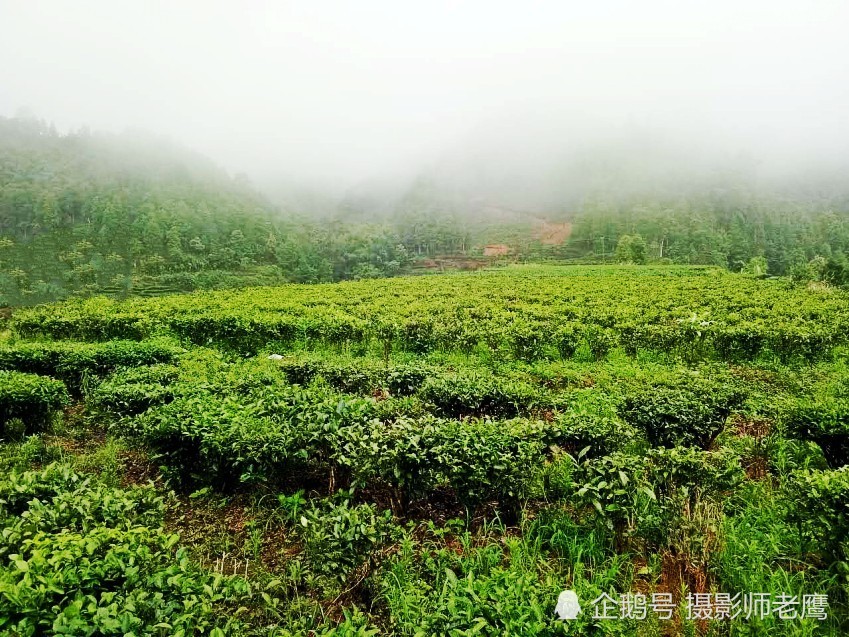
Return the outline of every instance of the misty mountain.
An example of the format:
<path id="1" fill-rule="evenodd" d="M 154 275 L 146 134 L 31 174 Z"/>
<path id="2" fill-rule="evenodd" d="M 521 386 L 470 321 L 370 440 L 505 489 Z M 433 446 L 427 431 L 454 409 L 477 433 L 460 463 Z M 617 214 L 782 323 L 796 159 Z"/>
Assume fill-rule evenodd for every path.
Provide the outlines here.
<path id="1" fill-rule="evenodd" d="M 107 135 L 83 130 L 63 136 L 37 119 L 0 119 L 0 303 L 31 303 L 79 294 L 152 294 L 189 289 L 296 281 L 325 281 L 395 273 L 406 259 L 398 239 L 381 228 L 316 225 L 294 215 L 285 216 L 242 177 L 231 177 L 207 159 L 158 137 L 142 133 Z"/>
<path id="2" fill-rule="evenodd" d="M 452 240 L 440 242 L 440 250 L 459 253 L 482 243 L 504 244 L 516 257 L 613 260 L 619 239 L 636 235 L 646 242 L 648 260 L 717 265 L 738 271 L 754 258 L 766 258 L 769 274 L 784 275 L 818 257 L 842 262 L 849 248 L 849 192 L 845 180 L 845 159 L 815 154 L 788 162 L 779 156 L 758 156 L 724 140 L 685 143 L 649 128 L 630 127 L 606 133 L 540 125 L 533 135 L 488 131 L 468 138 L 410 176 L 367 179 L 332 198 L 324 198 L 322 210 L 312 209 L 322 223 L 379 221 L 394 227 L 406 246 L 421 255 L 420 234 L 428 240 L 447 232 Z M 528 131 L 527 124 L 509 130 Z"/>
<path id="3" fill-rule="evenodd" d="M 681 147 L 635 136 L 604 144 L 577 145 L 567 152 L 563 139 L 511 141 L 493 139 L 487 152 L 480 143 L 461 147 L 402 179 L 377 176 L 335 193 L 283 175 L 260 191 L 244 176 L 232 177 L 208 159 L 160 137 L 136 131 L 118 135 L 78 131 L 61 136 L 49 125 L 30 118 L 0 119 L 0 301 L 8 304 L 31 303 L 82 294 L 152 294 L 193 289 L 287 282 L 317 282 L 391 275 L 421 268 L 461 267 L 488 254 L 483 246 L 495 244 L 494 254 L 512 259 L 606 261 L 617 259 L 617 245 L 634 237 L 645 246 L 645 260 L 718 265 L 740 271 L 752 258 L 765 258 L 769 274 L 787 274 L 819 256 L 842 264 L 849 249 L 849 209 L 838 171 L 796 172 L 780 183 L 747 154 L 732 156 L 699 152 L 695 161 Z"/>
<path id="4" fill-rule="evenodd" d="M 207 268 L 228 270 L 239 267 L 245 259 L 255 259 L 277 214 L 268 202 L 241 179 L 233 179 L 205 158 L 147 134 L 104 135 L 83 130 L 61 137 L 47 124 L 29 119 L 0 119 L 0 235 L 2 239 L 2 287 L 6 295 L 54 298 L 78 290 L 120 289 L 129 287 L 133 275 L 159 275 L 169 271 L 196 271 Z"/>

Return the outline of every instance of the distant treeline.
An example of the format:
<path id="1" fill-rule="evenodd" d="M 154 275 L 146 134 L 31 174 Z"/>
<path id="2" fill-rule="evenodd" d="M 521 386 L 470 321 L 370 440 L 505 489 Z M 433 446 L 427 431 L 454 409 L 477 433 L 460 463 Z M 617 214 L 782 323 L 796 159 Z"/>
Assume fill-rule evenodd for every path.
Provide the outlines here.
<path id="1" fill-rule="evenodd" d="M 30 304 L 80 294 L 149 294 L 196 289 L 293 282 L 321 282 L 389 276 L 410 271 L 417 261 L 439 255 L 479 255 L 485 243 L 504 243 L 510 247 L 510 258 L 519 260 L 560 259 L 588 261 L 626 260 L 720 265 L 737 271 L 765 259 L 764 272 L 779 275 L 808 271 L 814 279 L 826 271 L 833 282 L 841 283 L 849 247 L 849 216 L 846 201 L 813 196 L 804 201 L 770 200 L 740 190 L 682 197 L 670 202 L 657 198 L 597 198 L 585 201 L 581 211 L 571 216 L 572 236 L 560 245 L 543 245 L 534 238 L 533 221 L 505 224 L 416 196 L 401 199 L 392 214 L 373 221 L 365 214 L 336 214 L 332 220 L 303 219 L 294 211 L 279 211 L 242 177 L 231 177 L 207 160 L 163 140 L 140 134 L 103 135 L 86 130 L 60 136 L 50 125 L 32 119 L 0 119 L 0 305 Z"/>
<path id="2" fill-rule="evenodd" d="M 640 236 L 645 243 L 645 259 L 654 262 L 664 260 L 684 264 L 714 264 L 739 272 L 747 267 L 753 259 L 765 260 L 768 275 L 798 274 L 813 260 L 815 264 L 824 260 L 834 267 L 845 264 L 849 253 L 849 202 L 846 198 L 815 196 L 793 201 L 762 196 L 743 191 L 733 191 L 693 195 L 674 201 L 651 201 L 634 198 L 613 202 L 600 197 L 587 202 L 573 220 L 574 228 L 571 241 L 589 253 L 617 257 L 616 247 L 623 236 Z"/>

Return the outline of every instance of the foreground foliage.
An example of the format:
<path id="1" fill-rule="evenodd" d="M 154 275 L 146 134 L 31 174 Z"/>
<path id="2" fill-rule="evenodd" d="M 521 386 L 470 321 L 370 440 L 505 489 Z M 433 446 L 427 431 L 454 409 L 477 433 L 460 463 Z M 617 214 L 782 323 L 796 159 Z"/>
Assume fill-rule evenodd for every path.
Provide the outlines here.
<path id="1" fill-rule="evenodd" d="M 230 624 L 213 610 L 236 601 L 246 593 L 246 584 L 238 580 L 212 576 L 194 566 L 184 551 L 176 548 L 177 537 L 162 530 L 163 501 L 151 488 L 115 489 L 74 472 L 67 467 L 53 464 L 38 472 L 12 473 L 0 481 L 0 523 L 4 529 L 0 551 L 0 627 L 4 634 L 33 635 L 51 634 L 156 635 L 165 630 L 172 634 L 218 634 Z"/>
<path id="2" fill-rule="evenodd" d="M 23 431 L 18 433 L 32 433 L 47 426 L 55 413 L 69 402 L 68 392 L 64 384 L 60 381 L 34 374 L 6 371 L 0 371 L 0 438 L 4 437 L 5 431 L 13 419 L 18 420 L 23 426 Z"/>
<path id="3" fill-rule="evenodd" d="M 26 412 L 13 418 L 26 426 L 0 444 L 0 620 L 2 629 L 28 634 L 386 635 L 794 635 L 846 634 L 847 556 L 846 400 L 849 377 L 842 332 L 849 310 L 843 292 L 800 289 L 697 269 L 528 268 L 480 275 L 364 283 L 332 287 L 262 290 L 117 303 L 101 299 L 21 312 L 11 321 L 16 331 L 0 349 L 3 374 L 57 391 L 51 414 L 66 403 L 62 382 L 32 371 L 67 381 L 76 402 L 61 418 L 51 416 L 40 436 L 19 437 L 38 428 Z M 687 595 L 749 592 L 829 596 L 826 618 L 742 617 L 708 621 L 687 617 Z M 594 618 L 592 600 L 627 593 L 672 595 L 675 619 Z M 575 620 L 559 621 L 553 609 L 562 590 L 575 590 L 585 610 Z"/>

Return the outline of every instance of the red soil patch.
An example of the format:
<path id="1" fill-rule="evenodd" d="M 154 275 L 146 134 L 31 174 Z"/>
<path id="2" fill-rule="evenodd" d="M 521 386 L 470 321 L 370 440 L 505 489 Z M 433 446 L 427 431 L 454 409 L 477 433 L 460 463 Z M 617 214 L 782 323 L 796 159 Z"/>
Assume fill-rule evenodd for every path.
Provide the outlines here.
<path id="1" fill-rule="evenodd" d="M 571 236 L 572 230 L 572 224 L 569 222 L 559 224 L 553 223 L 543 222 L 541 226 L 535 230 L 535 237 L 544 245 L 562 245 Z"/>

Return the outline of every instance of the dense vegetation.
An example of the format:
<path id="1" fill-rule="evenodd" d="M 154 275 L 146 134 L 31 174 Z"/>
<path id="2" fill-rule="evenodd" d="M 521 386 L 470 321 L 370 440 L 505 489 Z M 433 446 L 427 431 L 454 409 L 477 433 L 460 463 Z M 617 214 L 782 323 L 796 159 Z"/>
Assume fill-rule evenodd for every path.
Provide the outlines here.
<path id="1" fill-rule="evenodd" d="M 232 178 L 203 158 L 145 134 L 104 135 L 83 130 L 65 136 L 35 119 L 0 119 L 0 305 L 31 304 L 79 295 L 107 294 L 116 297 L 290 282 L 323 282 L 380 277 L 424 269 L 479 267 L 486 243 L 505 245 L 508 259 L 650 262 L 715 265 L 737 272 L 746 267 L 760 274 L 787 275 L 841 285 L 849 283 L 849 218 L 846 198 L 832 192 L 776 197 L 742 184 L 689 191 L 654 191 L 619 193 L 609 187 L 601 197 L 589 192 L 577 207 L 543 214 L 482 204 L 470 193 L 468 202 L 452 200 L 424 177 L 388 201 L 351 195 L 329 206 L 320 217 L 307 218 L 297 209 L 279 211 L 243 177 Z M 550 221 L 562 223 L 560 237 L 548 242 L 539 231 Z"/>
<path id="2" fill-rule="evenodd" d="M 0 118 L 0 304 L 30 303 L 65 297 L 72 293 L 149 294 L 201 288 L 294 281 L 324 281 L 394 274 L 408 258 L 397 237 L 382 227 L 321 226 L 282 216 L 242 178 L 232 179 L 202 158 L 145 135 L 111 136 L 84 131 L 62 136 L 44 124 L 33 120 Z"/>
<path id="3" fill-rule="evenodd" d="M 6 428 L 0 448 L 0 628 L 12 634 L 455 635 L 838 635 L 846 633 L 847 563 L 847 332 L 849 296 L 839 289 L 748 277 L 716 268 L 527 266 L 475 273 L 214 292 L 122 301 L 80 300 L 14 312 L 0 357 Z M 706 619 L 688 617 L 688 594 L 750 593 L 829 596 L 824 614 Z M 594 619 L 592 600 L 627 593 L 668 595 L 674 618 Z M 553 609 L 563 589 L 575 590 L 585 610 L 575 620 L 559 621 Z M 45 415 L 32 422 L 22 405 L 41 400 Z"/>
<path id="4" fill-rule="evenodd" d="M 616 345 L 633 354 L 643 349 L 679 354 L 683 357 L 751 360 L 768 353 L 785 360 L 800 359 L 814 360 L 845 341 L 849 319 L 844 293 L 832 288 L 810 290 L 778 280 L 764 281 L 733 275 L 716 268 L 633 268 L 620 270 L 628 276 L 613 277 L 606 267 L 557 268 L 529 266 L 443 277 L 386 279 L 311 287 L 262 288 L 114 302 L 99 298 L 17 312 L 14 326 L 23 335 L 81 339 L 138 338 L 164 333 L 188 339 L 198 344 L 217 342 L 251 354 L 272 342 L 310 347 L 321 344 L 355 352 L 378 342 L 385 357 L 397 350 L 421 353 L 455 351 L 528 360 L 549 356 L 570 356 L 583 346 L 599 359 Z"/>
<path id="5" fill-rule="evenodd" d="M 743 188 L 728 190 L 718 188 L 713 192 L 668 198 L 658 194 L 633 195 L 619 199 L 601 196 L 588 200 L 574 219 L 572 242 L 597 255 L 604 251 L 617 257 L 616 247 L 623 236 L 639 236 L 645 243 L 644 257 L 651 261 L 666 259 L 674 263 L 713 264 L 738 272 L 745 268 L 753 258 L 762 257 L 765 261 L 765 274 L 806 276 L 809 263 L 818 257 L 824 262 L 819 268 L 829 267 L 825 276 L 838 284 L 849 282 L 844 273 L 849 252 L 849 198 L 831 193 L 807 193 L 803 195 L 778 197 Z"/>

